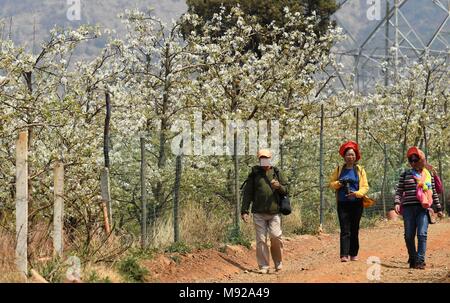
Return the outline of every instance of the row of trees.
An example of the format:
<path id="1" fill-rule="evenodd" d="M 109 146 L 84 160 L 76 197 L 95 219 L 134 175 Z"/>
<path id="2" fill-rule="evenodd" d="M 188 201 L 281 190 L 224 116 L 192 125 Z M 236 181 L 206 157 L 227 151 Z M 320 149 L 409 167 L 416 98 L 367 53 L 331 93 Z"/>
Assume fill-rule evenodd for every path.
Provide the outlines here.
<path id="1" fill-rule="evenodd" d="M 450 177 L 446 165 L 448 161 L 448 90 L 449 72 L 446 60 L 427 58 L 411 67 L 405 67 L 396 83 L 389 87 L 379 86 L 373 94 L 362 96 L 346 90 L 330 97 L 327 87 L 333 84 L 333 77 L 318 77 L 334 60 L 329 50 L 341 33 L 331 25 L 323 29 L 321 18 L 285 9 L 282 16 L 283 23 L 261 23 L 256 16 L 248 16 L 239 7 L 223 8 L 206 21 L 196 14 L 186 14 L 178 21 L 170 25 L 163 24 L 149 12 L 127 11 L 122 18 L 128 29 L 127 37 L 115 38 L 106 30 L 84 26 L 76 30 L 54 29 L 39 54 L 33 55 L 5 40 L 0 40 L 0 145 L 0 199 L 5 217 L 3 227 L 11 230 L 14 201 L 14 143 L 19 130 L 27 130 L 29 135 L 29 212 L 31 230 L 52 221 L 52 165 L 61 160 L 66 168 L 66 224 L 74 234 L 71 248 L 89 255 L 99 250 L 91 244 L 102 222 L 98 205 L 101 170 L 106 167 L 110 170 L 113 224 L 116 232 L 138 235 L 140 226 L 145 222 L 149 224 L 148 235 L 154 246 L 172 241 L 171 222 L 181 213 L 181 239 L 190 242 L 223 240 L 229 228 L 238 224 L 239 187 L 254 162 L 254 155 L 238 156 L 236 148 L 230 156 L 176 156 L 171 153 L 171 141 L 179 133 L 172 128 L 179 119 L 194 122 L 195 113 L 201 113 L 202 120 L 278 120 L 280 127 L 280 166 L 286 171 L 297 215 L 289 217 L 294 231 L 299 225 L 317 226 L 319 198 L 319 142 L 320 106 L 324 104 L 325 172 L 331 171 L 340 161 L 337 150 L 342 141 L 355 138 L 356 131 L 363 150 L 363 161 L 373 187 L 389 194 L 394 179 L 404 162 L 405 149 L 411 145 L 422 145 L 431 159 L 442 162 L 444 180 Z M 82 44 L 106 35 L 110 39 L 97 58 L 73 60 L 77 50 Z M 330 214 L 334 211 L 332 194 L 328 191 L 326 209 Z M 213 133 L 214 129 L 205 125 L 203 137 Z M 358 121 L 353 112 L 359 108 Z M 143 142 L 143 154 L 140 147 L 140 138 Z"/>

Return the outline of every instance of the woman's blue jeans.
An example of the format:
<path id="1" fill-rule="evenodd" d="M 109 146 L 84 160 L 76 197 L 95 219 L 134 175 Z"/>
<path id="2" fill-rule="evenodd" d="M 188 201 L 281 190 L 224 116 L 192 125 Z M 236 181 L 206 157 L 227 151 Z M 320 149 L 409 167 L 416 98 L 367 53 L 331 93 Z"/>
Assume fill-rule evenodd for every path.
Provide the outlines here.
<path id="1" fill-rule="evenodd" d="M 404 230 L 404 236 L 409 256 L 409 260 L 416 262 L 421 263 L 425 262 L 426 245 L 427 237 L 428 223 L 427 210 L 420 205 L 405 206 L 403 210 Z M 415 240 L 416 234 L 417 232 L 418 245 L 416 250 Z"/>

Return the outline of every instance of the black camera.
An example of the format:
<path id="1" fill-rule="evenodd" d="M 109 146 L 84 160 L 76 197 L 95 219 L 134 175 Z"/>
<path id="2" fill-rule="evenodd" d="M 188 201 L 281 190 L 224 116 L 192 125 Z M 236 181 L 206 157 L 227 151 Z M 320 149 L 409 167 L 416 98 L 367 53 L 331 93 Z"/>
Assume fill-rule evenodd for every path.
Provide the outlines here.
<path id="1" fill-rule="evenodd" d="M 354 181 L 350 179 L 340 179 L 339 181 L 345 189 L 347 195 L 351 193 L 350 186 L 350 185 L 354 183 Z"/>

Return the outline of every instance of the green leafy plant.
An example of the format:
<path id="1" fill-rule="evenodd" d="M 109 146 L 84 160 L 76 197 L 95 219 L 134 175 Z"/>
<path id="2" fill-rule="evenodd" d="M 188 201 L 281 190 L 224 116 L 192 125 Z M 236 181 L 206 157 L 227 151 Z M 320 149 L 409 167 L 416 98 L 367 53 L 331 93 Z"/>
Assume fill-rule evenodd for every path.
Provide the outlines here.
<path id="1" fill-rule="evenodd" d="M 169 246 L 166 250 L 166 252 L 171 253 L 175 253 L 186 254 L 191 252 L 192 251 L 191 249 L 186 243 L 182 242 L 174 242 L 173 244 Z"/>
<path id="2" fill-rule="evenodd" d="M 118 267 L 119 272 L 128 280 L 132 282 L 144 282 L 144 280 L 145 276 L 149 273 L 148 270 L 140 265 L 137 258 L 132 256 L 129 256 L 119 262 Z"/>
<path id="3" fill-rule="evenodd" d="M 92 271 L 87 275 L 86 282 L 91 283 L 111 283 L 111 281 L 109 277 L 108 276 L 104 277 L 101 277 L 96 271 Z"/>
<path id="4" fill-rule="evenodd" d="M 249 249 L 251 248 L 251 243 L 249 239 L 241 232 L 240 228 L 237 227 L 237 228 L 233 226 L 233 227 L 230 228 L 228 235 L 228 242 L 234 245 L 240 245 L 244 246 Z"/>

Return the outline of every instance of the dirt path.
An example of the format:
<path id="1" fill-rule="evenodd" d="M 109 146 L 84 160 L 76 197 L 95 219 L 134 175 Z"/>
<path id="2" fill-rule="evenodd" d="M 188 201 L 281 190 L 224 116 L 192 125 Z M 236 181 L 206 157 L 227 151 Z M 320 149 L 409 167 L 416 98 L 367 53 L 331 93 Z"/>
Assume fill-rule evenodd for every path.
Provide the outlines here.
<path id="1" fill-rule="evenodd" d="M 377 228 L 360 230 L 360 260 L 355 262 L 341 263 L 339 259 L 339 234 L 313 236 L 307 235 L 285 238 L 284 247 L 284 270 L 276 274 L 272 269 L 269 274 L 263 275 L 255 273 L 256 264 L 254 246 L 251 250 L 238 246 L 229 246 L 222 252 L 213 249 L 197 251 L 189 255 L 169 254 L 161 255 L 153 260 L 144 261 L 144 265 L 149 269 L 150 273 L 147 280 L 151 282 L 323 282 L 370 282 L 367 277 L 368 268 L 376 269 L 373 264 L 367 264 L 368 258 L 372 256 L 379 258 L 381 263 L 379 280 L 372 280 L 378 282 L 450 282 L 450 219 L 445 220 L 430 226 L 428 233 L 426 270 L 409 270 L 407 262 L 407 253 L 403 238 L 403 223 L 399 221 L 381 222 Z"/>

